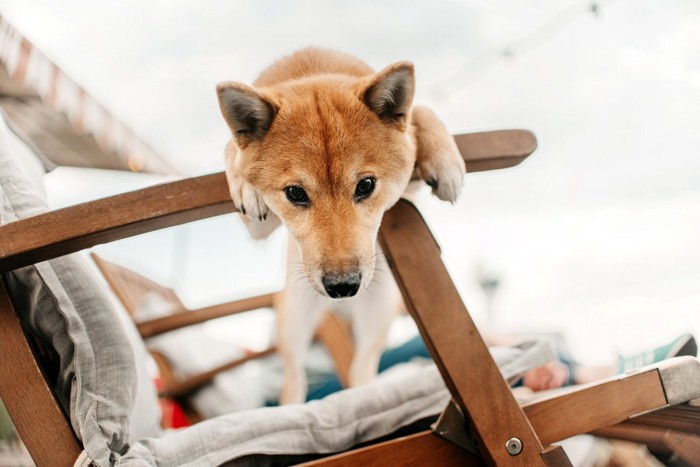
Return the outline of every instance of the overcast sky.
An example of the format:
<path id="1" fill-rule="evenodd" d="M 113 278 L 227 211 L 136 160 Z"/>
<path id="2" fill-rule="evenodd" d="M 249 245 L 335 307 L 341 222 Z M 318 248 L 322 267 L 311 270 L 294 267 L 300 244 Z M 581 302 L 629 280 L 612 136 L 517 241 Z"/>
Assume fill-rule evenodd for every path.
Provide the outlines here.
<path id="1" fill-rule="evenodd" d="M 515 127 L 530 128 L 538 135 L 539 150 L 520 167 L 502 172 L 467 176 L 463 199 L 454 207 L 426 198 L 424 210 L 441 243 L 446 260 L 474 316 L 485 323 L 486 302 L 475 281 L 479 267 L 503 279 L 495 305 L 500 329 L 564 329 L 577 350 L 595 359 L 615 348 L 630 349 L 669 338 L 683 330 L 700 331 L 700 2 L 689 0 L 622 0 L 602 4 L 597 15 L 590 13 L 590 2 L 536 1 L 305 1 L 152 1 L 0 0 L 1 14 L 134 131 L 188 175 L 221 169 L 227 130 L 219 114 L 213 87 L 221 80 L 250 82 L 273 59 L 307 45 L 322 45 L 351 52 L 378 69 L 398 60 L 413 60 L 417 71 L 417 102 L 432 106 L 454 132 Z M 225 288 L 225 282 L 193 280 L 185 294 L 195 296 L 214 287 Z"/>

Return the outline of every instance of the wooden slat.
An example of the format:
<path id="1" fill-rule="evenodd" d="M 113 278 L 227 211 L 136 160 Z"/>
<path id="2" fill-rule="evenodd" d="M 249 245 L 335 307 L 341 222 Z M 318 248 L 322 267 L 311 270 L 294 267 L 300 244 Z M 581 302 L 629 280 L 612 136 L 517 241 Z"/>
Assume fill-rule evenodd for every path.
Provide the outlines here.
<path id="1" fill-rule="evenodd" d="M 136 324 L 138 330 L 143 338 L 146 338 L 181 328 L 205 322 L 210 320 L 251 310 L 273 306 L 275 294 L 263 294 L 265 295 L 256 296 L 234 301 L 210 306 L 195 310 L 188 311 L 152 320 L 141 322 Z"/>
<path id="2" fill-rule="evenodd" d="M 57 165 L 66 166 L 102 168 L 107 169 L 128 170 L 128 164 L 112 151 L 106 151 L 101 148 L 91 134 L 82 134 L 75 131 L 71 126 L 65 115 L 52 111 L 37 98 L 33 99 L 0 98 L 0 106 L 6 112 L 8 119 L 22 131 L 42 153 L 49 157 L 51 161 Z"/>
<path id="3" fill-rule="evenodd" d="M 694 466 L 700 465 L 700 437 L 692 433 L 682 432 L 630 422 L 624 423 L 597 430 L 591 433 L 596 436 L 633 442 L 645 445 L 652 451 L 669 454 L 674 453 L 689 465 Z"/>
<path id="4" fill-rule="evenodd" d="M 252 353 L 241 358 L 232 361 L 208 371 L 178 382 L 158 392 L 160 396 L 170 398 L 176 398 L 187 394 L 210 382 L 214 377 L 223 372 L 237 367 L 252 360 L 264 357 L 273 353 L 277 350 L 273 347 L 261 351 Z"/>
<path id="5" fill-rule="evenodd" d="M 22 440 L 31 454 L 34 461 L 39 467 L 48 466 L 55 467 L 72 466 L 80 454 L 82 450 L 67 419 L 47 384 L 23 333 L 20 323 L 13 309 L 7 293 L 2 275 L 0 275 L 0 356 L 0 395 Z"/>
<path id="6" fill-rule="evenodd" d="M 343 387 L 347 388 L 349 385 L 349 375 L 350 367 L 355 351 L 350 325 L 335 313 L 329 311 L 322 319 L 316 331 L 316 338 L 324 344 L 334 362 L 336 373 Z"/>
<path id="7" fill-rule="evenodd" d="M 227 213 L 234 211 L 223 172 L 159 185 L 50 212 L 0 226 L 0 271 L 5 271 L 84 249 L 99 244 L 183 223 Z"/>
<path id="8" fill-rule="evenodd" d="M 635 423 L 661 427 L 677 431 L 681 431 L 695 434 L 696 436 L 700 436 L 700 406 L 692 406 L 688 404 L 680 404 L 674 406 L 668 407 L 661 410 L 649 413 L 635 418 Z"/>
<path id="9" fill-rule="evenodd" d="M 627 422 L 599 429 L 589 433 L 595 436 L 632 442 L 646 445 L 652 450 L 659 452 L 669 452 L 669 448 L 664 441 L 664 435 L 670 430 L 653 427 Z"/>
<path id="10" fill-rule="evenodd" d="M 664 436 L 664 441 L 671 451 L 675 453 L 678 457 L 686 462 L 690 466 L 700 466 L 700 438 L 694 435 L 690 435 L 686 433 L 681 433 L 668 430 Z"/>
<path id="11" fill-rule="evenodd" d="M 453 397 L 471 421 L 488 463 L 496 465 L 545 465 L 541 455 L 543 448 L 495 363 L 459 295 L 440 257 L 439 250 L 430 232 L 414 206 L 405 201 L 401 201 L 386 213 L 380 229 L 380 242 L 402 293 L 407 307 L 417 324 L 421 334 Z M 523 450 L 517 457 L 510 456 L 505 449 L 506 443 L 512 436 L 522 440 Z"/>
<path id="12" fill-rule="evenodd" d="M 481 466 L 485 463 L 478 457 L 450 442 L 438 437 L 431 432 L 423 432 L 340 454 L 301 464 L 300 467 L 401 467 L 427 466 L 456 467 Z"/>
<path id="13" fill-rule="evenodd" d="M 104 259 L 93 252 L 89 255 L 114 293 L 131 317 L 135 319 L 138 307 L 144 295 L 149 293 L 155 294 L 163 300 L 165 309 L 172 313 L 186 312 L 186 308 L 172 288 L 166 287 L 134 271 Z"/>
<path id="14" fill-rule="evenodd" d="M 541 442 L 546 445 L 577 435 L 622 422 L 632 416 L 665 406 L 667 402 L 658 371 L 654 370 L 647 372 L 628 376 L 621 379 L 611 380 L 577 390 L 548 399 L 524 405 L 523 409 Z"/>
<path id="15" fill-rule="evenodd" d="M 151 187 L 58 210 L 8 224 L 0 227 L 0 239 L 10 239 L 13 241 L 0 241 L 0 272 L 17 268 L 115 240 L 234 211 L 224 174 L 217 173 Z M 536 141 L 532 133 L 522 130 L 503 130 L 503 131 L 458 135 L 456 139 L 465 159 L 468 172 L 509 167 L 521 162 L 536 146 Z"/>

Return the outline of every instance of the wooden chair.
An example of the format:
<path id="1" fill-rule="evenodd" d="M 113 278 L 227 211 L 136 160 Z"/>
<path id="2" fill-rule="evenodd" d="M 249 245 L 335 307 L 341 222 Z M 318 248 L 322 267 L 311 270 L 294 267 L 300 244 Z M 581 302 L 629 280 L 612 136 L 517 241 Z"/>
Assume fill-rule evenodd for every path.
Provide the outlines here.
<path id="1" fill-rule="evenodd" d="M 629 420 L 686 433 L 691 444 L 697 441 L 700 418 L 696 409 L 688 407 L 684 426 L 675 426 L 674 407 L 700 386 L 698 360 L 687 357 L 671 364 L 646 369 L 520 407 L 501 375 L 441 261 L 438 246 L 416 209 L 410 203 L 402 201 L 386 213 L 378 237 L 412 316 L 453 398 L 433 430 L 395 439 L 314 461 L 308 465 L 348 466 L 365 465 L 539 465 L 562 466 L 571 464 L 561 448 L 551 444 L 574 435 L 614 426 Z M 0 238 L 14 240 L 0 242 L 0 273 L 128 236 L 233 211 L 224 175 L 219 173 L 156 186 L 35 216 L 0 227 Z M 0 354 L 14 357 L 0 359 L 0 394 L 27 447 L 38 465 L 72 465 L 82 449 L 48 386 L 3 285 L 0 291 Z M 458 144 L 467 164 L 467 172 L 515 166 L 535 150 L 536 143 L 532 133 L 523 131 L 504 131 L 456 136 Z M 25 394 L 30 392 L 33 403 L 31 409 L 23 403 Z M 638 416 L 656 409 L 663 409 L 653 414 Z"/>
<path id="2" fill-rule="evenodd" d="M 207 321 L 248 311 L 274 307 L 277 294 L 271 293 L 228 302 L 193 310 L 187 308 L 173 289 L 162 285 L 136 272 L 118 264 L 106 260 L 93 252 L 91 257 L 115 295 L 135 322 L 137 328 L 142 338 L 146 339 L 178 329 L 203 323 Z M 188 420 L 192 423 L 201 420 L 201 416 L 192 408 L 187 396 L 208 383 L 219 374 L 237 367 L 249 361 L 267 356 L 275 352 L 274 345 L 260 351 L 248 351 L 245 355 L 203 372 L 184 378 L 179 377 L 174 369 L 174 365 L 166 356 L 154 349 L 148 349 L 158 366 L 163 385 L 159 390 L 159 396 L 176 400 L 185 408 Z M 346 386 L 348 372 L 354 349 L 347 323 L 334 314 L 329 313 L 324 317 L 317 330 L 316 337 L 327 349 L 335 364 L 340 381 Z M 139 304 L 146 294 L 156 294 L 168 312 L 168 316 L 147 320 L 141 320 L 136 315 Z"/>

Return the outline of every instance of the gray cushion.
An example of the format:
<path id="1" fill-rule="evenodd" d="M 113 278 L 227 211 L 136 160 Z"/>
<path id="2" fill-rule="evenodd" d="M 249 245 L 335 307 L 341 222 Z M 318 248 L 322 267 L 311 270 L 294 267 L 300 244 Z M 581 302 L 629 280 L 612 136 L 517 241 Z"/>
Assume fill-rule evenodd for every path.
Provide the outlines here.
<path id="1" fill-rule="evenodd" d="M 59 369 L 55 390 L 58 398 L 70 415 L 73 428 L 83 443 L 88 456 L 100 465 L 110 465 L 112 454 L 123 452 L 127 449 L 129 441 L 145 436 L 159 435 L 159 410 L 153 385 L 147 380 L 138 381 L 138 375 L 146 375 L 143 359 L 138 362 L 125 328 L 131 327 L 130 331 L 134 336 L 136 331 L 128 319 L 120 318 L 104 294 L 101 285 L 80 255 L 70 255 L 6 273 L 10 291 L 23 321 L 33 335 L 50 346 L 58 355 Z M 0 119 L 0 225 L 44 212 L 48 209 L 42 194 L 35 188 L 19 160 L 21 151 L 17 151 L 16 135 L 9 131 L 4 119 Z"/>
<path id="2" fill-rule="evenodd" d="M 320 400 L 298 405 L 251 410 L 217 417 L 179 431 L 168 433 L 159 438 L 144 439 L 137 442 L 117 462 L 117 466 L 140 467 L 151 465 L 168 466 L 240 465 L 284 465 L 287 460 L 302 460 L 304 455 L 335 453 L 388 435 L 404 427 L 437 414 L 447 405 L 450 395 L 435 365 L 406 364 L 384 373 L 370 385 L 342 391 Z M 494 359 L 501 369 L 504 378 L 511 379 L 519 374 L 552 358 L 552 349 L 548 344 L 530 343 L 510 348 L 499 347 L 490 349 Z"/>
<path id="3" fill-rule="evenodd" d="M 155 465 L 166 466 L 214 466 L 237 459 L 244 465 L 247 457 L 253 454 L 293 456 L 314 453 L 333 453 L 345 450 L 357 444 L 380 438 L 416 421 L 437 414 L 449 401 L 449 394 L 434 365 L 430 365 L 386 377 L 369 385 L 336 393 L 324 399 L 303 404 L 253 410 L 235 413 L 211 419 L 180 431 L 168 433 L 159 438 L 145 439 L 133 444 L 130 450 L 117 462 L 118 466 L 130 467 Z M 267 465 L 263 457 L 258 457 L 254 465 Z"/>

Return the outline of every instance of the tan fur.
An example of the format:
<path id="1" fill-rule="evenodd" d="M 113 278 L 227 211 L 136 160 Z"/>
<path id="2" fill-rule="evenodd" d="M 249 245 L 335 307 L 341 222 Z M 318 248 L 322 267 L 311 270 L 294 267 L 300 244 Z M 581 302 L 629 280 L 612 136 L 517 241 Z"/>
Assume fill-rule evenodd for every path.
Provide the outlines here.
<path id="1" fill-rule="evenodd" d="M 361 61 L 347 54 L 310 47 L 277 61 L 264 71 L 251 87 L 235 82 L 220 83 L 218 90 L 222 113 L 232 131 L 233 138 L 227 149 L 227 175 L 233 201 L 251 220 L 245 221 L 254 237 L 265 237 L 281 222 L 286 225 L 300 251 L 290 253 L 290 269 L 300 262 L 308 282 L 323 296 L 327 296 L 323 280 L 329 277 L 362 277 L 357 297 L 341 300 L 328 300 L 328 304 L 315 308 L 329 308 L 334 301 L 349 304 L 361 301 L 360 295 L 370 288 L 376 266 L 376 237 L 383 213 L 399 199 L 414 172 L 433 185 L 433 192 L 442 199 L 454 201 L 461 191 L 464 164 L 450 135 L 434 114 L 425 108 L 411 107 L 414 89 L 414 67 L 408 62 L 395 63 L 376 74 Z M 298 373 L 299 361 L 295 354 L 305 351 L 294 348 L 295 335 L 289 329 L 298 331 L 300 341 L 310 340 L 309 330 L 322 312 L 309 311 L 309 320 L 293 309 L 314 307 L 298 297 L 290 277 L 280 308 L 280 345 L 285 363 L 285 383 L 305 381 Z M 363 383 L 371 373 L 372 360 L 377 360 L 387 330 L 382 330 L 368 347 L 370 368 L 356 371 Z M 284 190 L 291 186 L 302 187 L 309 196 L 309 206 L 301 206 L 290 202 Z M 375 189 L 367 198 L 357 201 L 354 197 L 357 184 L 367 176 L 376 179 Z M 298 389 L 283 391 L 282 402 L 298 402 L 302 395 Z M 295 321 L 303 320 L 306 324 L 290 323 L 291 315 Z"/>

